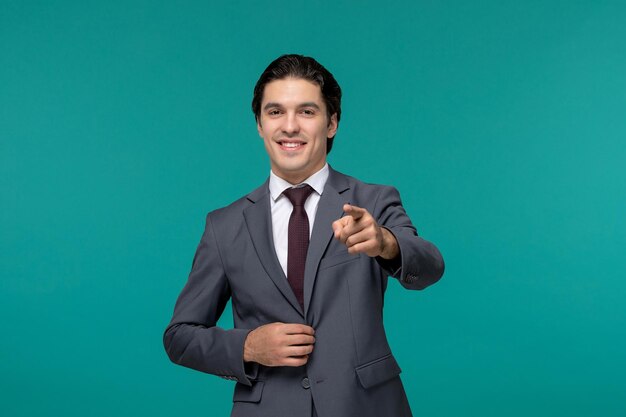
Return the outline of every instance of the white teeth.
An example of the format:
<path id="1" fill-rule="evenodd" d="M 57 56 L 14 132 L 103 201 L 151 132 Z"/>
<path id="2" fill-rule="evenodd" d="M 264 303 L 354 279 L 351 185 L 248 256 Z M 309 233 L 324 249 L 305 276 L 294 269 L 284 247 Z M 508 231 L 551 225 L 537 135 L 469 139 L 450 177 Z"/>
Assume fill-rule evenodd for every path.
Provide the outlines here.
<path id="1" fill-rule="evenodd" d="M 297 147 L 301 145 L 301 143 L 293 143 L 283 142 L 282 145 L 286 147 L 293 148 Z"/>

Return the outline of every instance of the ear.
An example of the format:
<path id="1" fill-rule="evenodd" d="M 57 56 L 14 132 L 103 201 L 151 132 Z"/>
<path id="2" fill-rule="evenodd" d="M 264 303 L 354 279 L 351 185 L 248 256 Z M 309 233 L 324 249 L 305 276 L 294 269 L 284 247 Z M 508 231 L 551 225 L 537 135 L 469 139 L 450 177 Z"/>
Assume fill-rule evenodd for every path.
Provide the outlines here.
<path id="1" fill-rule="evenodd" d="M 328 126 L 328 130 L 327 137 L 331 138 L 335 136 L 338 128 L 337 115 L 338 114 L 334 113 L 331 116 Z"/>
<path id="2" fill-rule="evenodd" d="M 257 131 L 260 137 L 263 138 L 262 131 L 262 127 L 260 119 L 260 117 L 255 119 L 257 120 L 256 121 Z"/>

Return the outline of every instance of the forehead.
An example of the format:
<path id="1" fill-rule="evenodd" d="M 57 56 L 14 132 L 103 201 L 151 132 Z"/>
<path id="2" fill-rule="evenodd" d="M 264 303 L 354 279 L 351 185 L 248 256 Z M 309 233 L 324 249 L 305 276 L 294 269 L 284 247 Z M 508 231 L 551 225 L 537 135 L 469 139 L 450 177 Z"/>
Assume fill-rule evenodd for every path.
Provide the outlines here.
<path id="1" fill-rule="evenodd" d="M 315 83 L 305 79 L 299 78 L 286 78 L 272 81 L 265 85 L 262 103 L 274 102 L 286 105 L 291 104 L 297 104 L 301 102 L 316 102 L 320 107 L 324 105 L 320 86 Z"/>

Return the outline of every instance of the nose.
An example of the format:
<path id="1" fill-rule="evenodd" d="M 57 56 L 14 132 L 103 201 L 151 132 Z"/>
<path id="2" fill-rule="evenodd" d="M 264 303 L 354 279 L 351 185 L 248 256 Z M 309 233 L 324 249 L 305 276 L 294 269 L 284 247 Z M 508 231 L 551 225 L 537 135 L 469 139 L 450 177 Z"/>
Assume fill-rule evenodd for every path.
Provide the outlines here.
<path id="1" fill-rule="evenodd" d="M 284 120 L 282 127 L 283 132 L 287 135 L 291 136 L 299 132 L 299 124 L 297 119 L 297 115 L 295 113 L 289 112 L 283 120 Z"/>

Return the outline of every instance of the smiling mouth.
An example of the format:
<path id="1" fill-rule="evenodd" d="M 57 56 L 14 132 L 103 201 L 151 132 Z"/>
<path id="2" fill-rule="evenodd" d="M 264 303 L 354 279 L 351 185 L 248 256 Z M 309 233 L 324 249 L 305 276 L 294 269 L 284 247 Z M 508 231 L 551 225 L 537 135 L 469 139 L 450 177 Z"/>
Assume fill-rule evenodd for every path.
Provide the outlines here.
<path id="1" fill-rule="evenodd" d="M 278 141 L 277 143 L 279 144 L 280 148 L 284 150 L 291 151 L 298 150 L 305 146 L 306 144 L 305 142 L 295 141 L 289 141 L 285 140 L 287 141 Z"/>

